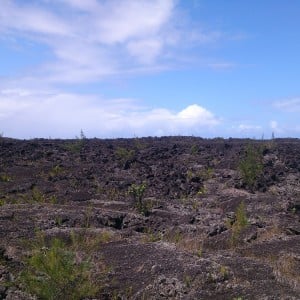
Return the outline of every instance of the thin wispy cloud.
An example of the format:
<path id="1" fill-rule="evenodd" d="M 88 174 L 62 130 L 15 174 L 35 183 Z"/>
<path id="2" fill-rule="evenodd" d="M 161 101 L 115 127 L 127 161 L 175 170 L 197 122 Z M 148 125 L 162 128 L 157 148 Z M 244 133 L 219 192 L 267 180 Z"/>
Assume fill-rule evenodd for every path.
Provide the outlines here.
<path id="1" fill-rule="evenodd" d="M 212 63 L 208 64 L 209 67 L 215 70 L 225 70 L 232 69 L 238 66 L 234 63 L 226 62 L 214 62 L 216 63 Z"/>
<path id="2" fill-rule="evenodd" d="M 263 130 L 262 129 L 262 126 L 258 125 L 257 125 L 242 124 L 238 125 L 238 130 L 242 132 L 245 131 L 249 131 L 251 132 L 260 130 L 259 131 Z"/>
<path id="3" fill-rule="evenodd" d="M 286 112 L 300 112 L 300 98 L 292 98 L 290 99 L 289 99 L 278 101 L 275 102 L 274 105 L 276 108 Z"/>
<path id="4" fill-rule="evenodd" d="M 216 39 L 216 32 L 210 32 L 204 33 L 188 27 L 185 21 L 178 25 L 174 18 L 179 12 L 175 0 L 118 0 L 102 1 L 90 0 L 86 1 L 70 0 L 61 0 L 21 3 L 14 1 L 4 0 L 1 5 L 0 20 L 0 31 L 4 34 L 19 37 L 25 37 L 33 42 L 39 43 L 47 47 L 52 54 L 52 59 L 44 63 L 32 71 L 31 76 L 39 80 L 43 79 L 51 83 L 79 83 L 94 82 L 109 76 L 131 72 L 144 72 L 147 68 L 149 72 L 161 68 L 165 68 L 176 60 L 176 55 L 170 55 L 177 52 L 178 48 L 194 43 L 196 39 L 200 42 Z M 172 56 L 172 62 L 168 59 Z"/>

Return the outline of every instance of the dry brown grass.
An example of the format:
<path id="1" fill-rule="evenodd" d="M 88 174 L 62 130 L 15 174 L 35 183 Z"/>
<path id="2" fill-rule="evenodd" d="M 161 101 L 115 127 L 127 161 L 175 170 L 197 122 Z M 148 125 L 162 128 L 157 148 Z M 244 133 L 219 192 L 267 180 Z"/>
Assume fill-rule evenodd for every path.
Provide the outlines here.
<path id="1" fill-rule="evenodd" d="M 300 292 L 300 256 L 292 253 L 283 253 L 283 255 L 282 253 L 276 262 L 275 262 L 273 270 L 274 274 L 278 281 L 288 285 L 293 289 Z"/>

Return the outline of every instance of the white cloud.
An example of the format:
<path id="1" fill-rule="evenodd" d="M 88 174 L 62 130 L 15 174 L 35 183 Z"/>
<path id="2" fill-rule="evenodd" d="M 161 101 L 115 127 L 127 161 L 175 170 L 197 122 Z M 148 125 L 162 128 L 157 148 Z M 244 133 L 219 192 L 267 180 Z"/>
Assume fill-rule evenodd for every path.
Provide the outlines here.
<path id="1" fill-rule="evenodd" d="M 294 128 L 291 128 L 280 126 L 278 122 L 274 120 L 272 120 L 269 122 L 269 126 L 273 133 L 277 134 L 281 134 L 294 131 Z"/>
<path id="2" fill-rule="evenodd" d="M 223 62 L 219 63 L 210 63 L 208 66 L 213 69 L 218 70 L 225 70 L 235 68 L 237 65 L 233 63 L 227 62 Z"/>
<path id="3" fill-rule="evenodd" d="M 45 1 L 19 4 L 16 0 L 3 0 L 1 4 L 0 17 L 0 29 L 5 35 L 17 37 L 21 36 L 46 46 L 53 54 L 53 59 L 45 63 L 39 68 L 30 73 L 39 80 L 42 76 L 48 82 L 72 83 L 96 81 L 104 77 L 126 72 L 150 66 L 149 70 L 157 67 L 159 59 L 165 46 L 170 44 L 170 36 L 175 36 L 175 28 L 172 24 L 172 18 L 176 8 L 175 0 L 108 0 L 104 1 L 88 0 L 83 1 L 75 0 L 67 0 Z"/>
<path id="4" fill-rule="evenodd" d="M 6 0 L 1 1 L 0 20 L 0 30 L 17 31 L 15 32 L 30 34 L 42 34 L 58 36 L 65 36 L 71 34 L 71 27 L 61 18 L 56 16 L 52 13 L 44 9 L 29 5 L 18 5 L 12 1 Z"/>
<path id="5" fill-rule="evenodd" d="M 275 102 L 274 105 L 277 108 L 283 111 L 290 112 L 300 112 L 300 98 L 291 98 L 293 99 L 288 99 Z"/>
<path id="6" fill-rule="evenodd" d="M 276 121 L 270 121 L 270 125 L 269 123 L 271 129 L 273 130 L 277 130 L 278 128 L 278 122 Z"/>
<path id="7" fill-rule="evenodd" d="M 68 5 L 76 9 L 83 11 L 90 12 L 94 12 L 98 10 L 100 6 L 97 0 L 83 0 L 85 1 L 79 0 L 57 0 Z"/>
<path id="8" fill-rule="evenodd" d="M 104 1 L 102 7 L 97 13 L 97 18 L 94 19 L 94 27 L 98 30 L 97 35 L 93 35 L 93 38 L 100 42 L 110 44 L 126 42 L 130 39 L 143 38 L 156 35 L 162 30 L 164 25 L 170 20 L 175 4 L 174 0 L 151 0 L 153 1 L 145 0 L 111 0 L 109 1 Z"/>
<path id="9" fill-rule="evenodd" d="M 163 43 L 158 39 L 144 39 L 146 40 L 141 40 L 129 42 L 127 46 L 127 48 L 130 54 L 134 56 L 142 63 L 149 64 L 153 63 L 160 53 L 162 49 L 162 45 Z"/>
<path id="10" fill-rule="evenodd" d="M 220 122 L 213 114 L 204 108 L 195 104 L 187 107 L 181 111 L 175 112 L 163 108 L 151 109 L 142 106 L 132 99 L 115 99 L 105 100 L 93 95 L 79 95 L 62 93 L 11 90 L 0 92 L 0 120 L 2 124 L 6 124 L 1 129 L 6 135 L 20 138 L 39 137 L 74 137 L 82 128 L 88 136 L 109 137 L 131 137 L 135 135 L 142 136 L 155 135 L 200 134 L 205 135 L 209 134 L 209 130 L 217 126 Z"/>
<path id="11" fill-rule="evenodd" d="M 114 76 L 119 74 L 134 73 L 157 70 L 162 70 L 181 61 L 186 52 L 179 49 L 187 49 L 197 44 L 212 42 L 220 38 L 220 33 L 214 32 L 204 32 L 199 28 L 191 25 L 186 15 L 182 14 L 176 0 L 54 0 L 32 1 L 2 0 L 0 12 L 0 32 L 7 37 L 13 37 L 17 44 L 20 37 L 46 47 L 52 58 L 28 72 L 33 79 L 46 81 L 53 85 L 60 83 L 82 83 L 99 81 L 108 76 Z M 180 22 L 177 21 L 180 15 Z"/>
<path id="12" fill-rule="evenodd" d="M 241 131 L 253 131 L 262 130 L 262 127 L 258 125 L 241 124 L 240 124 L 238 127 L 238 130 Z"/>

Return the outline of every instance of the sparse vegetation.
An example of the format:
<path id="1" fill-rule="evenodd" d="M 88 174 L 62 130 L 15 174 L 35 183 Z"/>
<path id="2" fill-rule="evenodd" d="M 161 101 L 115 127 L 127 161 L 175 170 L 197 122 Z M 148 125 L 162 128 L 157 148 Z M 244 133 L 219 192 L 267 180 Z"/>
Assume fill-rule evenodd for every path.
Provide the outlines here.
<path id="1" fill-rule="evenodd" d="M 129 150 L 127 149 L 122 147 L 118 147 L 115 152 L 115 153 L 117 157 L 117 159 L 121 160 L 124 163 L 129 160 L 133 159 L 133 158 L 135 154 L 135 150 L 131 149 L 133 150 Z"/>
<path id="2" fill-rule="evenodd" d="M 221 265 L 220 269 L 220 273 L 223 279 L 226 280 L 228 279 L 229 275 L 228 268 L 226 266 L 222 265 Z"/>
<path id="3" fill-rule="evenodd" d="M 169 242 L 177 244 L 181 242 L 183 239 L 184 238 L 182 232 L 178 229 L 174 230 L 176 231 L 170 231 L 165 234 L 164 239 L 165 240 Z"/>
<path id="4" fill-rule="evenodd" d="M 86 228 L 90 228 L 91 226 L 91 220 L 93 211 L 93 207 L 92 206 L 88 206 L 86 210 L 85 209 L 84 223 L 84 227 Z"/>
<path id="5" fill-rule="evenodd" d="M 63 168 L 61 166 L 57 165 L 55 166 L 50 170 L 49 175 L 51 177 L 56 177 L 60 175 L 63 171 Z"/>
<path id="6" fill-rule="evenodd" d="M 199 148 L 198 145 L 194 144 L 191 146 L 191 147 L 190 151 L 192 155 L 194 155 L 198 153 L 199 152 Z"/>
<path id="7" fill-rule="evenodd" d="M 146 235 L 144 239 L 144 242 L 155 242 L 159 241 L 163 239 L 163 236 L 161 232 L 155 232 L 149 227 L 145 229 L 144 232 Z"/>
<path id="8" fill-rule="evenodd" d="M 148 215 L 150 211 L 151 207 L 151 203 L 144 201 L 143 202 L 144 195 L 146 188 L 146 184 L 144 183 L 140 184 L 133 184 L 129 187 L 128 192 L 132 196 L 136 207 L 139 212 L 145 215 Z"/>
<path id="9" fill-rule="evenodd" d="M 79 153 L 82 149 L 84 145 L 86 138 L 86 137 L 83 131 L 81 129 L 80 134 L 80 135 L 78 138 L 76 135 L 76 140 L 74 142 L 70 142 L 64 145 L 65 150 L 69 151 L 73 153 Z"/>
<path id="10" fill-rule="evenodd" d="M 11 177 L 7 174 L 0 174 L 0 182 L 10 182 L 11 181 Z"/>
<path id="11" fill-rule="evenodd" d="M 43 237 L 39 242 L 34 244 L 30 257 L 25 260 L 24 269 L 20 276 L 20 281 L 24 289 L 31 294 L 35 295 L 40 299 L 50 300 L 61 299 L 65 299 L 72 300 L 95 296 L 99 289 L 98 285 L 93 280 L 89 262 L 88 260 L 79 261 L 76 257 L 76 253 L 67 248 L 66 244 L 61 239 L 55 238 L 51 240 L 49 245 L 46 244 Z"/>
<path id="12" fill-rule="evenodd" d="M 192 284 L 192 280 L 191 276 L 187 275 L 185 275 L 184 278 L 184 283 L 188 289 L 189 288 L 190 288 Z"/>
<path id="13" fill-rule="evenodd" d="M 243 184 L 252 189 L 254 188 L 257 182 L 257 180 L 261 174 L 263 169 L 262 158 L 263 160 L 262 152 L 260 149 L 253 147 L 255 146 L 248 145 L 244 158 L 240 160 L 239 165 L 239 170 L 241 174 L 243 182 Z"/>
<path id="14" fill-rule="evenodd" d="M 214 172 L 213 168 L 209 167 L 208 167 L 196 172 L 191 171 L 193 170 L 188 170 L 186 174 L 187 181 L 192 182 L 203 182 L 203 181 L 211 179 L 213 176 Z"/>
<path id="15" fill-rule="evenodd" d="M 234 247 L 237 244 L 241 231 L 248 226 L 248 219 L 246 214 L 246 210 L 245 203 L 242 201 L 238 206 L 235 213 L 235 219 L 233 223 L 231 225 L 232 234 L 231 235 L 231 243 Z"/>
<path id="16" fill-rule="evenodd" d="M 68 141 L 58 140 L 36 139 L 28 141 L 5 138 L 0 141 L 0 173 L 12 178 L 0 182 L 0 299 L 25 299 L 29 293 L 36 299 L 74 299 L 73 289 L 83 299 L 151 299 L 184 298 L 197 299 L 202 297 L 238 299 L 247 294 L 248 298 L 259 299 L 261 295 L 271 299 L 288 297 L 298 299 L 300 283 L 299 276 L 299 237 L 300 187 L 299 180 L 300 144 L 298 140 L 276 140 L 272 149 L 266 148 L 266 141 L 258 141 L 231 139 L 222 141 L 183 137 L 164 137 L 160 138 L 126 139 L 92 139 L 84 142 L 84 146 L 77 155 L 62 149 Z M 258 175 L 252 189 L 242 181 L 242 171 L 238 169 L 239 161 L 246 160 L 248 143 L 254 149 L 263 152 L 258 161 L 264 164 L 263 172 Z M 44 241 L 38 242 L 33 238 L 35 230 L 44 234 Z M 199 151 L 194 155 L 190 154 L 192 145 L 199 145 Z M 92 289 L 98 287 L 97 291 L 84 293 L 89 283 Z M 126 149 L 117 156 L 116 152 L 118 148 Z M 66 270 L 60 271 L 62 263 L 67 265 Z M 138 142 L 146 146 L 142 151 Z M 63 280 L 56 272 L 63 272 Z M 61 282 L 53 284 L 53 278 Z M 56 274 L 49 273 L 45 266 Z"/>
<path id="17" fill-rule="evenodd" d="M 197 195 L 200 196 L 204 196 L 207 192 L 206 188 L 204 187 L 206 186 L 203 186 L 198 190 Z"/>
<path id="18" fill-rule="evenodd" d="M 31 191 L 30 191 L 27 193 L 17 195 L 15 199 L 10 200 L 11 203 L 35 203 L 46 204 L 44 203 L 57 204 L 58 202 L 58 200 L 56 195 L 47 195 L 41 191 L 40 190 L 38 187 L 34 186 Z"/>

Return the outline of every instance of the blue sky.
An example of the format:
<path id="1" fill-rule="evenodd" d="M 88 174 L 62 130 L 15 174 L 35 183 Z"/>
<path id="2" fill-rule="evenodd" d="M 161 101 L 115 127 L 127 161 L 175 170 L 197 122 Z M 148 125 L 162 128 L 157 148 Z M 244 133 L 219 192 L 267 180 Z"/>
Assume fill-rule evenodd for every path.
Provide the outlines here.
<path id="1" fill-rule="evenodd" d="M 228 0 L 61 0 L 1 0 L 0 22 L 0 131 L 6 136 L 21 138 L 49 137 L 70 138 L 79 135 L 81 128 L 88 137 L 120 137 L 178 135 L 193 135 L 205 137 L 241 137 L 270 138 L 273 131 L 276 137 L 300 137 L 300 31 L 300 2 L 296 0 L 284 1 L 280 0 L 248 1 Z"/>

